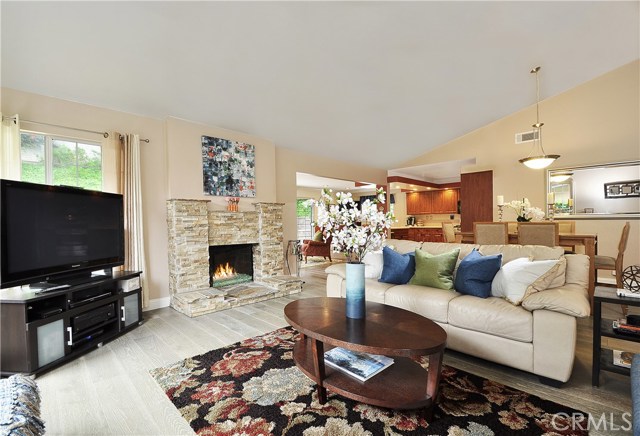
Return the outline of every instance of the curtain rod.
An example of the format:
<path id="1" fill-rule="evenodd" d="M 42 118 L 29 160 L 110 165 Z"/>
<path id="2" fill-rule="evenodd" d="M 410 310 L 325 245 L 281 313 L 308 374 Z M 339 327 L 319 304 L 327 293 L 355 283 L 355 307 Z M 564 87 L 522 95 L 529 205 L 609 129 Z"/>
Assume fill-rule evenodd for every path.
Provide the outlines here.
<path id="1" fill-rule="evenodd" d="M 79 131 L 90 133 L 99 134 L 106 138 L 110 137 L 108 132 L 103 132 L 90 130 L 71 127 L 60 125 L 54 124 L 35 121 L 23 119 L 20 120 L 23 122 L 49 126 L 62 128 Z M 15 117 L 7 116 L 2 117 L 3 120 L 7 119 L 11 119 L 15 121 Z M 151 141 L 148 139 L 140 139 L 141 142 L 149 143 Z M 121 141 L 124 137 L 120 134 L 119 138 Z"/>
<path id="2" fill-rule="evenodd" d="M 110 137 L 108 132 L 95 131 L 84 129 L 77 128 L 66 126 L 48 123 L 29 120 L 25 119 L 21 119 L 22 122 L 49 126 L 62 128 L 90 133 L 99 134 L 106 138 Z M 3 117 L 3 119 L 13 119 L 15 123 L 15 117 Z"/>
<path id="3" fill-rule="evenodd" d="M 150 141 L 149 139 L 139 139 L 139 141 L 147 143 L 151 142 Z M 119 135 L 119 139 L 122 140 L 124 138 L 123 135 Z"/>

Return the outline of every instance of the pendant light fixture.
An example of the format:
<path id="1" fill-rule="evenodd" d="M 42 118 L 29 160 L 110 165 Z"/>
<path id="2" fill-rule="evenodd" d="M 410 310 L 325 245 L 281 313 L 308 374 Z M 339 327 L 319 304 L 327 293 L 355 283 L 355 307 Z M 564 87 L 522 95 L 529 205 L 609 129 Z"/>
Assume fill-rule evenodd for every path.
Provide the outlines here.
<path id="1" fill-rule="evenodd" d="M 561 156 L 559 155 L 548 155 L 546 154 L 542 145 L 542 126 L 545 124 L 540 122 L 539 117 L 539 103 L 540 99 L 539 94 L 539 86 L 538 73 L 542 67 L 537 66 L 529 72 L 536 75 L 536 123 L 531 126 L 534 128 L 534 139 L 531 151 L 527 157 L 519 160 L 519 162 L 532 169 L 540 169 L 545 168 Z"/>

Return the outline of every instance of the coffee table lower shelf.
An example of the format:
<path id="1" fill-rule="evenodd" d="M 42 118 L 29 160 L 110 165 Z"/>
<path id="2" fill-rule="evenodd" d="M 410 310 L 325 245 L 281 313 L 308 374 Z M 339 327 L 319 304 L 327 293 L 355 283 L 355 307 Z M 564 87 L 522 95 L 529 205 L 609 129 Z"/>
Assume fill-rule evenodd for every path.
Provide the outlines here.
<path id="1" fill-rule="evenodd" d="M 340 371 L 325 365 L 325 378 L 321 381 L 317 380 L 314 367 L 314 359 L 311 343 L 312 339 L 308 337 L 295 343 L 293 354 L 294 360 L 299 369 L 307 376 L 318 384 L 331 391 L 345 397 L 371 405 L 395 409 L 408 409 L 431 408 L 433 401 L 431 397 L 426 394 L 427 378 L 428 372 L 419 364 L 411 359 L 404 357 L 393 356 L 394 363 L 390 366 L 366 381 L 362 382 Z M 325 351 L 331 348 L 327 347 Z"/>

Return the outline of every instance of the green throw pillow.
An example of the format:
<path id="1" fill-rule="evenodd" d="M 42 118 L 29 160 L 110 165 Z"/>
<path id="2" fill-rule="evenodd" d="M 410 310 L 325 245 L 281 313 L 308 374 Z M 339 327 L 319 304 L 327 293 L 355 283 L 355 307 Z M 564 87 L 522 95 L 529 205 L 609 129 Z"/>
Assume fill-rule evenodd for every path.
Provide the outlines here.
<path id="1" fill-rule="evenodd" d="M 453 273 L 458 257 L 460 250 L 457 248 L 452 251 L 438 255 L 432 255 L 419 249 L 415 249 L 415 256 L 416 268 L 415 273 L 408 284 L 412 284 L 450 290 L 454 288 Z"/>
<path id="2" fill-rule="evenodd" d="M 313 241 L 322 242 L 324 242 L 324 239 L 322 231 L 317 231 L 314 236 L 313 239 Z"/>

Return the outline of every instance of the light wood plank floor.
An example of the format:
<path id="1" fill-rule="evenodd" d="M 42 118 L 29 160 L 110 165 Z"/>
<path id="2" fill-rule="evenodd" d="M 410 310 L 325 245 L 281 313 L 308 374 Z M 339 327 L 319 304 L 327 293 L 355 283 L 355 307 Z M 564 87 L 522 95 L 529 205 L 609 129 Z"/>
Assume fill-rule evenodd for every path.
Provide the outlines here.
<path id="1" fill-rule="evenodd" d="M 148 373 L 152 369 L 288 325 L 283 317 L 283 306 L 295 299 L 324 295 L 326 278 L 322 267 L 304 268 L 301 273 L 305 283 L 302 294 L 267 301 L 195 318 L 189 318 L 169 308 L 165 308 L 144 313 L 144 324 L 123 336 L 69 363 L 36 378 L 41 390 L 43 415 L 48 435 L 189 435 L 194 433 Z M 580 320 L 575 368 L 571 380 L 560 389 L 541 385 L 536 376 L 450 351 L 446 352 L 444 363 L 592 414 L 599 420 L 603 412 L 607 414 L 607 427 L 602 423 L 591 434 L 632 434 L 624 431 L 612 431 L 609 415 L 613 418 L 614 425 L 624 426 L 623 413 L 629 413 L 631 408 L 628 377 L 603 372 L 600 388 L 591 387 L 591 319 Z M 621 311 L 616 307 L 606 307 L 607 311 Z M 611 312 L 607 317 L 616 316 Z"/>

